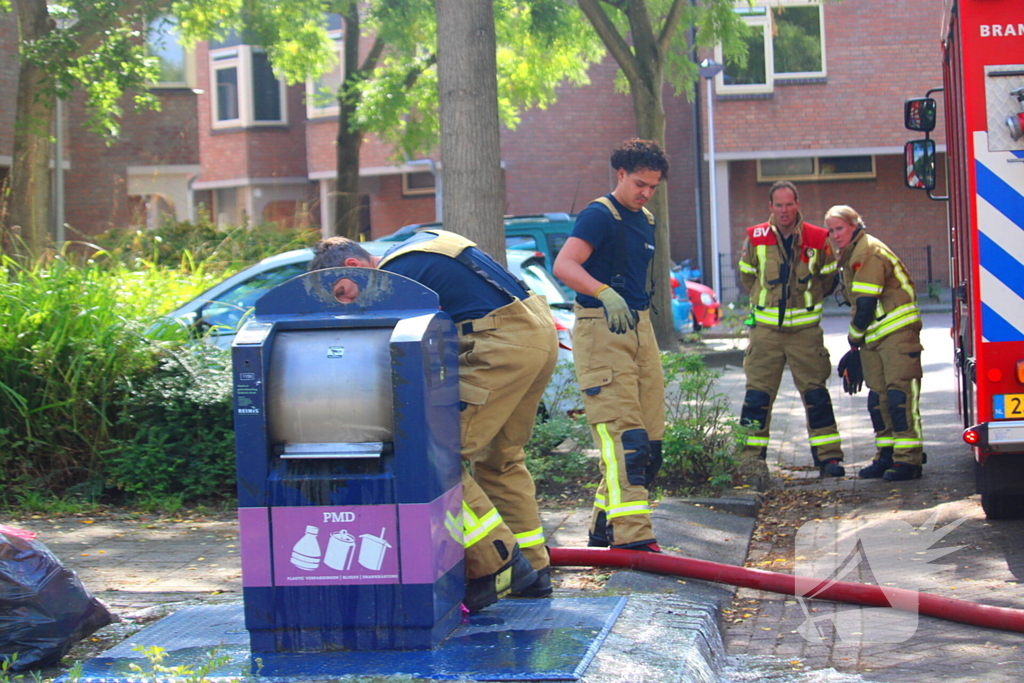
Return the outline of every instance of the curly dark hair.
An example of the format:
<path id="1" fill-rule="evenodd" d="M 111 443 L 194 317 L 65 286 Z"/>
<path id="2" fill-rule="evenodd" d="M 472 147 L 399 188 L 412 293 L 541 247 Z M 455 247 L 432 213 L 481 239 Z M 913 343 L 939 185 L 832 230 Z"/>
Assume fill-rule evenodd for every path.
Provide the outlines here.
<path id="1" fill-rule="evenodd" d="M 313 247 L 314 256 L 308 267 L 308 271 L 337 267 L 343 267 L 347 258 L 355 258 L 360 260 L 371 261 L 371 256 L 359 243 L 344 237 L 336 236 L 322 240 Z"/>
<path id="2" fill-rule="evenodd" d="M 616 170 L 622 169 L 629 173 L 645 170 L 656 171 L 660 172 L 663 180 L 668 178 L 669 170 L 669 162 L 664 152 L 655 141 L 632 138 L 621 143 L 612 153 L 610 160 L 611 167 Z"/>

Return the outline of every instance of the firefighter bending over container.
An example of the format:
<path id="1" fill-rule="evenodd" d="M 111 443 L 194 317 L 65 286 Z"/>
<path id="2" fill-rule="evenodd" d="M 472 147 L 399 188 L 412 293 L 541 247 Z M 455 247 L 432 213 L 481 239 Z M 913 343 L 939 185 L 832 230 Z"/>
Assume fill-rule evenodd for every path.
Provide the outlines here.
<path id="1" fill-rule="evenodd" d="M 889 481 L 904 481 L 921 477 L 924 458 L 922 430 L 919 411 L 920 383 L 922 376 L 920 332 L 922 325 L 914 284 L 901 260 L 882 242 L 867 232 L 859 214 L 849 206 L 838 205 L 827 210 L 825 220 L 830 236 L 839 252 L 839 266 L 845 298 L 853 310 L 848 339 L 854 357 L 858 355 L 864 381 L 869 389 L 867 405 L 875 435 L 876 453 L 872 463 L 858 471 L 861 478 L 883 478 Z"/>
<path id="2" fill-rule="evenodd" d="M 749 228 L 739 264 L 742 284 L 749 291 L 753 323 L 744 362 L 746 388 L 740 423 L 751 428 L 742 457 L 766 459 L 772 408 L 787 362 L 805 407 L 809 443 L 814 464 L 822 477 L 843 477 L 845 473 L 840 439 L 827 384 L 832 369 L 821 326 L 823 298 L 835 288 L 836 264 L 826 229 L 803 222 L 796 186 L 783 180 L 772 185 L 769 192 L 769 221 Z"/>
<path id="3" fill-rule="evenodd" d="M 573 351 L 576 374 L 583 397 L 585 412 L 600 451 L 600 466 L 603 477 L 597 490 L 588 546 L 660 552 L 651 523 L 648 490 L 662 463 L 661 445 L 664 429 L 664 381 L 659 352 L 650 319 L 649 266 L 654 254 L 655 218 L 644 206 L 670 171 L 665 153 L 652 141 L 628 139 L 611 154 L 611 166 L 618 174 L 615 190 L 591 203 L 578 215 L 572 234 L 554 261 L 554 274 L 577 292 Z"/>
<path id="4" fill-rule="evenodd" d="M 551 596 L 550 564 L 536 499 L 534 482 L 526 467 L 523 447 L 529 440 L 540 400 L 557 362 L 557 336 L 546 300 L 529 292 L 513 275 L 464 237 L 442 230 L 421 231 L 388 251 L 382 258 L 372 256 L 357 243 L 337 236 L 318 243 L 310 270 L 344 266 L 377 268 L 409 277 L 438 293 L 441 309 L 453 319 L 458 335 L 462 460 L 472 464 L 473 475 L 462 469 L 465 564 L 467 582 L 464 603 L 471 612 L 479 611 L 510 593 L 523 597 Z M 334 296 L 343 303 L 352 303 L 360 292 L 352 279 L 342 278 L 335 286 Z"/>

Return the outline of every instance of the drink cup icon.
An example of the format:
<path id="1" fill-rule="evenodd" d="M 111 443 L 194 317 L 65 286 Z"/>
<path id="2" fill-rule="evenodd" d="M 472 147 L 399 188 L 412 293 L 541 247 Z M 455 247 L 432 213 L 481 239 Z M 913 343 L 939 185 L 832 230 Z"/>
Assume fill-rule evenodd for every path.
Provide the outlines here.
<path id="1" fill-rule="evenodd" d="M 375 536 L 371 534 L 361 534 L 362 542 L 360 548 L 358 560 L 361 565 L 369 570 L 376 571 L 380 569 L 383 563 L 386 549 L 393 547 L 383 538 L 386 529 L 382 528 L 379 536 Z"/>
<path id="2" fill-rule="evenodd" d="M 342 571 L 350 569 L 354 554 L 355 542 L 355 538 L 346 530 L 342 529 L 330 535 L 326 551 L 324 557 L 324 563 L 329 567 L 333 569 Z"/>

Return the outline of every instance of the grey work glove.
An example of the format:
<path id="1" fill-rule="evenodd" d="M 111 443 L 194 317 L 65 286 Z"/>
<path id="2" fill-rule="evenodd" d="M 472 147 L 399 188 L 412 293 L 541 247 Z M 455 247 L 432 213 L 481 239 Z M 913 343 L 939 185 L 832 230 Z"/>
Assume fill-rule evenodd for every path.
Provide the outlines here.
<path id="1" fill-rule="evenodd" d="M 628 330 L 634 329 L 636 324 L 636 313 L 630 308 L 621 295 L 609 286 L 602 286 L 596 294 L 603 306 L 606 319 L 609 329 L 615 334 L 624 334 Z"/>

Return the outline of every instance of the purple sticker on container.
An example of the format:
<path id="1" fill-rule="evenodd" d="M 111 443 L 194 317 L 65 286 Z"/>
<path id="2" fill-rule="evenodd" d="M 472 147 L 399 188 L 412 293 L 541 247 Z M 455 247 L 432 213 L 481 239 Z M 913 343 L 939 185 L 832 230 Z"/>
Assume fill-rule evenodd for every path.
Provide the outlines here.
<path id="1" fill-rule="evenodd" d="M 462 500 L 462 485 L 457 485 L 430 503 L 424 504 L 404 504 L 399 506 L 401 533 L 400 541 L 404 584 L 432 584 L 458 563 L 465 556 L 462 543 L 463 529 L 461 512 Z"/>
<path id="2" fill-rule="evenodd" d="M 272 585 L 269 515 L 266 507 L 238 508 L 238 516 L 242 574 L 243 587 L 267 587 Z"/>
<path id="3" fill-rule="evenodd" d="M 394 505 L 366 506 L 282 507 L 270 509 L 274 556 L 274 586 L 369 584 L 390 584 L 399 582 L 396 509 Z"/>

